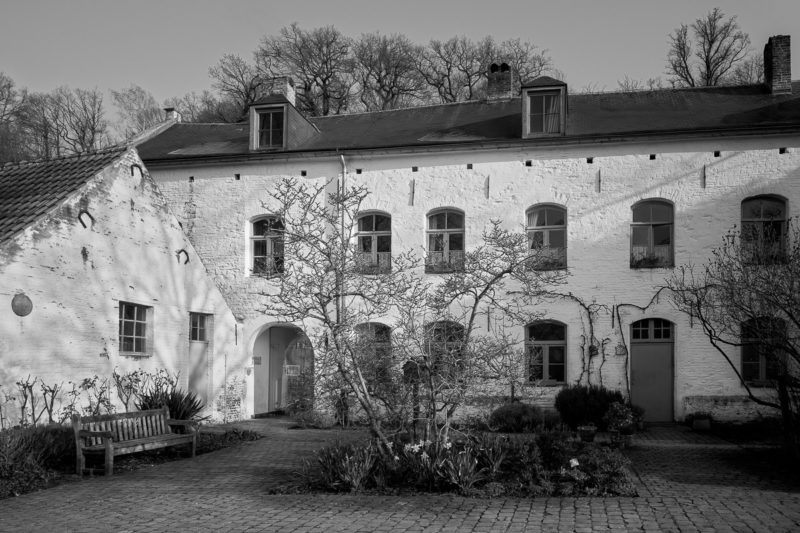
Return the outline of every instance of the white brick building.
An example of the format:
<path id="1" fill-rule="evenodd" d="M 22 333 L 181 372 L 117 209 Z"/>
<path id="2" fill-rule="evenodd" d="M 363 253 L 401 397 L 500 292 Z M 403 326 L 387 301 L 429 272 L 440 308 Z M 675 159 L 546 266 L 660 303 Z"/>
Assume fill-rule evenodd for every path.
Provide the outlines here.
<path id="1" fill-rule="evenodd" d="M 436 276 L 436 270 L 458 268 L 459 254 L 475 245 L 490 220 L 499 218 L 506 228 L 525 228 L 535 246 L 549 246 L 554 266 L 569 273 L 563 292 L 574 295 L 540 306 L 544 321 L 516 326 L 520 347 L 532 336 L 542 358 L 525 369 L 534 381 L 544 380 L 539 401 L 547 403 L 563 384 L 588 380 L 621 390 L 644 408 L 650 421 L 678 420 L 696 410 L 712 411 L 718 419 L 746 418 L 756 414 L 733 370 L 685 315 L 678 313 L 660 288 L 675 266 L 703 262 L 728 230 L 744 221 L 755 225 L 788 220 L 800 206 L 800 83 L 790 81 L 788 35 L 771 39 L 765 52 L 767 81 L 764 85 L 572 95 L 564 83 L 545 76 L 522 85 L 522 94 L 512 94 L 508 68 L 493 66 L 487 100 L 363 114 L 305 118 L 293 107 L 293 88 L 264 98 L 252 106 L 248 122 L 238 124 L 174 124 L 138 145 L 140 155 L 181 229 L 166 215 L 142 220 L 145 233 L 165 228 L 155 245 L 161 252 L 152 258 L 134 253 L 143 236 L 132 237 L 122 257 L 136 261 L 129 271 L 134 283 L 123 276 L 104 281 L 110 289 L 94 294 L 84 305 L 128 301 L 145 307 L 164 297 L 160 279 L 178 277 L 185 289 L 188 282 L 173 254 L 176 248 L 186 249 L 193 266 L 204 266 L 215 286 L 196 291 L 167 290 L 177 301 L 163 330 L 173 336 L 163 341 L 185 357 L 188 312 L 214 313 L 214 352 L 208 363 L 209 396 L 242 402 L 237 413 L 244 417 L 285 406 L 288 384 L 284 365 L 314 357 L 302 330 L 262 311 L 280 256 L 270 236 L 277 222 L 268 194 L 285 177 L 331 184 L 362 184 L 371 191 L 363 215 L 373 218 L 372 262 L 379 269 L 387 256 L 409 250 L 423 255 L 430 266 L 419 275 Z M 0 254 L 1 294 L 38 294 L 27 287 L 21 265 L 38 264 L 46 281 L 53 271 L 77 275 L 87 262 L 70 257 L 57 267 L 43 261 L 35 232 L 25 231 L 13 251 Z M 114 313 L 108 311 L 104 323 L 87 331 L 94 344 L 83 341 L 69 352 L 115 351 Z M 0 308 L 5 329 L 21 338 L 36 329 Z M 59 302 L 48 294 L 49 326 L 59 332 Z M 101 357 L 80 358 L 83 373 L 111 364 Z M 79 238 L 82 229 L 74 224 L 59 244 Z M 210 303 L 188 301 L 192 293 L 210 295 Z M 4 362 L 13 360 L 8 343 L 0 348 Z M 84 297 L 74 288 L 57 299 Z M 76 315 L 68 329 L 84 332 Z M 131 209 L 140 202 L 130 189 Z M 200 272 L 191 283 L 203 283 Z"/>
<path id="2" fill-rule="evenodd" d="M 6 395 L 18 396 L 15 381 L 37 378 L 47 385 L 63 385 L 64 389 L 54 408 L 58 411 L 69 398 L 70 384 L 96 376 L 109 380 L 114 369 L 123 374 L 140 368 L 151 373 L 161 369 L 180 374 L 180 387 L 196 391 L 207 404 L 206 414 L 222 419 L 228 407 L 224 389 L 227 365 L 239 367 L 235 320 L 222 296 L 134 150 L 114 149 L 102 152 L 41 162 L 6 165 L 0 168 L 0 310 L 0 398 L 7 423 L 18 422 L 19 405 L 6 401 Z M 121 407 L 112 387 L 111 400 Z M 37 412 L 43 407 L 40 397 Z"/>

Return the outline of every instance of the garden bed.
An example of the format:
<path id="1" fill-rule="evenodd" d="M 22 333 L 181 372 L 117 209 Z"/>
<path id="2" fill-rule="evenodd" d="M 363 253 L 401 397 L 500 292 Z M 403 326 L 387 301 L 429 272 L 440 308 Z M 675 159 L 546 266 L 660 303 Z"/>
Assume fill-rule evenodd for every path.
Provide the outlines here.
<path id="1" fill-rule="evenodd" d="M 392 454 L 381 454 L 374 443 L 338 444 L 320 450 L 314 459 L 306 464 L 300 483 L 286 491 L 376 492 L 380 493 L 441 492 L 481 497 L 512 496 L 528 497 L 541 496 L 636 496 L 637 492 L 628 469 L 629 461 L 617 450 L 605 444 L 579 442 L 570 432 L 544 431 L 539 433 L 516 435 L 512 438 L 489 433 L 475 435 L 458 442 L 438 442 L 422 441 L 414 443 L 397 440 L 392 442 Z"/>

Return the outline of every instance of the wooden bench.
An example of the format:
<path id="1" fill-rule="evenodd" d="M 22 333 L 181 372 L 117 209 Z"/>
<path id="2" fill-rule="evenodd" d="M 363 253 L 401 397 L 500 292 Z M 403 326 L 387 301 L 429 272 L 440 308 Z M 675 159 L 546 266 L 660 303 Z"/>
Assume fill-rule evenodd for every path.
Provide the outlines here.
<path id="1" fill-rule="evenodd" d="M 73 415 L 72 420 L 76 446 L 76 471 L 81 476 L 86 468 L 86 455 L 103 453 L 105 457 L 105 475 L 112 475 L 115 456 L 185 444 L 191 444 L 191 456 L 195 456 L 196 451 L 197 421 L 170 420 L 168 408 L 161 409 L 86 417 Z M 181 426 L 189 428 L 187 433 L 173 433 L 170 426 Z"/>

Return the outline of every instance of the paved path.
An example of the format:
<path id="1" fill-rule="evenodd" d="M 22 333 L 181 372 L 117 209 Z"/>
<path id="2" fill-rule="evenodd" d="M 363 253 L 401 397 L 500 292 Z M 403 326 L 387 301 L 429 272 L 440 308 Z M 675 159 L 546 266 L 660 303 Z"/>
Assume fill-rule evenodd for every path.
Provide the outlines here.
<path id="1" fill-rule="evenodd" d="M 266 434 L 266 438 L 237 447 L 107 478 L 95 477 L 0 502 L 0 531 L 59 531 L 114 532 L 166 531 L 274 531 L 278 532 L 395 531 L 405 532 L 520 531 L 800 531 L 800 487 L 791 487 L 760 476 L 757 462 L 742 448 L 708 436 L 697 435 L 682 428 L 652 428 L 642 435 L 631 452 L 642 496 L 635 498 L 514 498 L 474 499 L 455 496 L 359 496 L 318 494 L 272 495 L 268 492 L 293 478 L 301 460 L 326 441 L 357 438 L 358 432 L 290 430 L 284 420 L 256 420 L 243 423 Z"/>

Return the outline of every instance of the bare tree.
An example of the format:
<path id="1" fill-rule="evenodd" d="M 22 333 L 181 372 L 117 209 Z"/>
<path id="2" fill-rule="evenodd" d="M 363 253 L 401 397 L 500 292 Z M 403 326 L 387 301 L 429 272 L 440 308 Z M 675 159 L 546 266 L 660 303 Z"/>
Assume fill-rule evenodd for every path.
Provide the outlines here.
<path id="1" fill-rule="evenodd" d="M 644 81 L 631 78 L 626 75 L 624 79 L 617 81 L 619 91 L 626 92 L 651 91 L 663 89 L 664 85 L 662 78 L 658 77 L 648 79 Z"/>
<path id="2" fill-rule="evenodd" d="M 764 82 L 764 68 L 763 55 L 757 54 L 752 54 L 751 56 L 737 64 L 730 78 L 731 83 L 737 85 L 747 85 L 760 84 Z"/>
<path id="3" fill-rule="evenodd" d="M 255 54 L 260 73 L 268 78 L 290 74 L 294 79 L 299 90 L 297 96 L 298 107 L 307 114 L 315 116 L 341 113 L 347 110 L 351 97 L 351 88 L 353 84 L 351 47 L 350 40 L 332 26 L 303 30 L 296 22 L 288 27 L 282 28 L 278 36 L 268 36 L 263 39 Z"/>
<path id="4" fill-rule="evenodd" d="M 509 65 L 516 76 L 516 83 L 515 90 L 518 90 L 521 83 L 529 81 L 546 73 L 552 71 L 553 67 L 552 60 L 547 54 L 547 50 L 541 50 L 536 46 L 529 42 L 516 38 L 502 42 L 499 46 L 497 55 L 499 60 L 501 60 Z"/>
<path id="5" fill-rule="evenodd" d="M 246 117 L 250 105 L 256 101 L 264 84 L 264 80 L 259 74 L 257 67 L 249 63 L 236 54 L 225 54 L 216 65 L 209 69 L 209 74 L 214 81 L 214 87 L 224 99 L 232 102 L 238 107 L 240 117 Z"/>
<path id="6" fill-rule="evenodd" d="M 210 90 L 205 90 L 201 93 L 190 92 L 181 97 L 168 98 L 164 103 L 164 107 L 173 107 L 180 113 L 183 122 L 204 123 L 231 123 L 241 121 L 241 106 L 232 100 L 217 98 Z"/>
<path id="7" fill-rule="evenodd" d="M 353 53 L 356 76 L 360 86 L 360 99 L 367 111 L 394 109 L 409 106 L 420 101 L 426 86 L 416 67 L 422 49 L 408 40 L 405 36 L 397 34 L 386 36 L 375 33 L 362 35 L 353 45 Z"/>
<path id="8" fill-rule="evenodd" d="M 24 106 L 27 98 L 27 91 L 17 89 L 15 81 L 0 71 L 0 163 L 11 161 L 19 161 L 27 158 L 29 152 L 24 142 L 22 133 L 19 125 L 20 113 Z"/>
<path id="9" fill-rule="evenodd" d="M 63 130 L 62 141 L 69 152 L 76 153 L 89 152 L 111 144 L 108 129 L 108 124 L 104 117 L 103 98 L 102 93 L 97 89 L 77 89 L 70 91 L 66 86 L 55 90 L 53 95 L 61 109 L 65 127 Z"/>
<path id="10" fill-rule="evenodd" d="M 711 344 L 730 366 L 751 400 L 759 405 L 774 408 L 781 413 L 787 450 L 797 459 L 798 415 L 800 411 L 800 382 L 798 375 L 800 360 L 800 291 L 797 284 L 800 279 L 800 234 L 796 227 L 790 227 L 787 235 L 779 222 L 765 224 L 762 231 L 731 231 L 703 267 L 683 266 L 667 281 L 675 306 L 700 326 Z M 741 352 L 741 361 L 731 353 Z"/>
<path id="11" fill-rule="evenodd" d="M 446 440 L 455 412 L 476 389 L 505 368 L 497 362 L 514 351 L 514 340 L 502 328 L 489 325 L 524 324 L 536 316 L 534 303 L 563 277 L 561 272 L 532 269 L 540 249 L 530 249 L 526 234 L 503 230 L 498 223 L 492 223 L 478 246 L 464 254 L 463 267 L 434 279 L 421 275 L 421 264 L 414 250 L 392 255 L 390 268 L 364 268 L 382 265 L 365 265 L 363 255 L 355 244 L 359 208 L 368 191 L 360 187 L 345 189 L 309 185 L 289 179 L 280 182 L 265 208 L 280 215 L 281 233 L 280 257 L 273 257 L 282 272 L 274 289 L 266 292 L 265 312 L 280 319 L 302 324 L 315 342 L 315 378 L 317 389 L 339 404 L 342 397 L 352 396 L 385 454 L 391 452 L 388 436 L 420 421 L 427 439 Z M 374 333 L 367 336 L 364 327 L 380 323 L 391 331 L 390 348 L 376 349 Z"/>
<path id="12" fill-rule="evenodd" d="M 673 77 L 671 81 L 678 86 L 716 86 L 724 83 L 726 78 L 738 64 L 744 60 L 747 55 L 750 44 L 749 36 L 740 29 L 735 15 L 725 20 L 725 14 L 717 7 L 710 12 L 690 25 L 682 24 L 669 36 L 670 44 L 667 60 L 667 74 Z"/>
<path id="13" fill-rule="evenodd" d="M 425 81 L 436 93 L 442 103 L 454 102 L 474 99 L 479 96 L 481 83 L 485 81 L 488 66 L 494 58 L 496 45 L 490 36 L 476 43 L 464 36 L 457 36 L 446 41 L 432 40 L 426 48 L 420 58 L 418 69 Z"/>
<path id="14" fill-rule="evenodd" d="M 112 97 L 120 117 L 118 127 L 123 138 L 130 139 L 142 132 L 160 123 L 164 119 L 162 110 L 151 93 L 134 83 L 129 87 L 118 91 L 111 90 Z"/>

